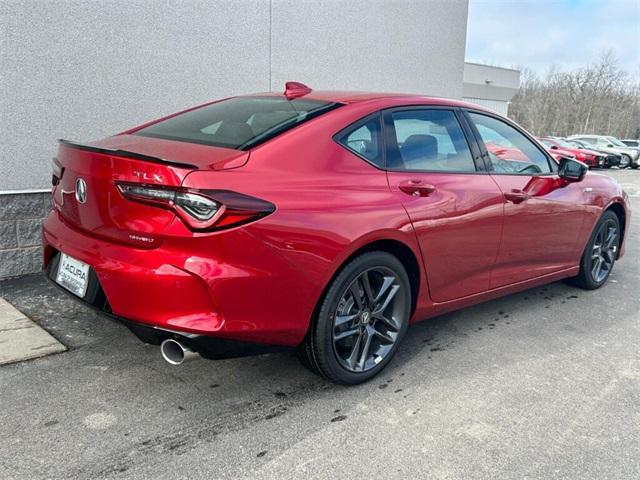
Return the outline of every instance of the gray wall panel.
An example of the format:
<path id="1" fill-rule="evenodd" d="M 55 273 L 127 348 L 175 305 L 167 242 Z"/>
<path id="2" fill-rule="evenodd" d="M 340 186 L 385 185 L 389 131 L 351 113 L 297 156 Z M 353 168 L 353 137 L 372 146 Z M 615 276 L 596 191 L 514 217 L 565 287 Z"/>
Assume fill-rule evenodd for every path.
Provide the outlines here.
<path id="1" fill-rule="evenodd" d="M 279 90 L 284 81 L 293 79 L 309 83 L 312 87 L 322 89 L 350 89 L 422 93 L 437 96 L 460 97 L 462 92 L 463 61 L 466 35 L 467 1 L 449 0 L 425 0 L 413 1 L 383 0 L 319 1 L 273 0 L 272 51 L 272 89 Z"/>
<path id="2" fill-rule="evenodd" d="M 0 153 L 0 191 L 6 190 L 48 187 L 50 177 L 50 159 L 56 152 L 55 139 L 61 137 L 83 140 L 97 139 L 162 115 L 220 96 L 269 89 L 269 4 L 268 0 L 248 1 L 191 1 L 179 2 L 143 1 L 0 1 L 0 130 L 2 134 Z"/>
<path id="3" fill-rule="evenodd" d="M 98 139 L 148 120 L 210 99 L 238 93 L 282 89 L 285 80 L 307 81 L 313 88 L 404 91 L 455 97 L 461 96 L 467 10 L 467 0 L 437 1 L 296 1 L 288 0 L 186 1 L 176 2 L 148 0 L 84 1 L 0 0 L 0 191 L 48 188 L 50 176 L 50 159 L 56 152 L 55 138 L 63 137 L 80 140 Z"/>

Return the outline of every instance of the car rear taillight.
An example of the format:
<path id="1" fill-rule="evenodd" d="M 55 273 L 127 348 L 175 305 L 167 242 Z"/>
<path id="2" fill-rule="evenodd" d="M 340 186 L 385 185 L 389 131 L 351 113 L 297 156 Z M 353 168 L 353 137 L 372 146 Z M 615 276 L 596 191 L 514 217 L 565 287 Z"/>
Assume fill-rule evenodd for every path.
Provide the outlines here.
<path id="1" fill-rule="evenodd" d="M 275 205 L 259 199 L 234 192 L 223 190 L 202 190 L 177 187 L 170 187 L 122 182 L 117 182 L 117 186 L 122 195 L 129 200 L 172 210 L 193 231 L 212 231 L 230 228 L 251 222 L 263 217 L 275 211 Z"/>
<path id="2" fill-rule="evenodd" d="M 52 160 L 52 185 L 54 186 L 58 185 L 61 179 L 64 172 L 64 169 L 58 159 L 54 157 Z"/>

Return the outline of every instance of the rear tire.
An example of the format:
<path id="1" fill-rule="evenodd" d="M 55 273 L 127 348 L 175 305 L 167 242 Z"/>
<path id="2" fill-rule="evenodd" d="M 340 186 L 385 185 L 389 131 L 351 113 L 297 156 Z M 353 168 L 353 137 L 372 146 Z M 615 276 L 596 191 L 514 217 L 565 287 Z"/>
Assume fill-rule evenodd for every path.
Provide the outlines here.
<path id="1" fill-rule="evenodd" d="M 587 290 L 591 290 L 599 288 L 605 284 L 612 270 L 616 260 L 620 243 L 620 223 L 616 214 L 608 209 L 601 217 L 595 226 L 590 238 L 586 246 L 581 259 L 579 275 L 571 279 L 572 283 L 579 287 Z"/>
<path id="2" fill-rule="evenodd" d="M 320 303 L 305 340 L 297 350 L 302 363 L 313 371 L 336 383 L 354 385 L 367 381 L 382 371 L 394 355 L 407 329 L 411 310 L 411 291 L 409 278 L 401 262 L 394 256 L 386 252 L 374 251 L 360 255 L 347 263 L 332 281 Z"/>

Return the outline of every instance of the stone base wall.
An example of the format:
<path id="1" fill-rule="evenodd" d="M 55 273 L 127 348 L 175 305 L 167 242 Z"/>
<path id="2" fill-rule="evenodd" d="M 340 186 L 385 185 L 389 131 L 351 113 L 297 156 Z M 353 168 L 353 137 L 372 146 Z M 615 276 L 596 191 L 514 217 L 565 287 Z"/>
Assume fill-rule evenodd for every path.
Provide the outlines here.
<path id="1" fill-rule="evenodd" d="M 47 215 L 51 207 L 50 198 L 52 194 L 48 193 L 16 193 L 0 194 L 0 279 L 8 278 L 41 271 L 41 226 L 43 218 Z"/>

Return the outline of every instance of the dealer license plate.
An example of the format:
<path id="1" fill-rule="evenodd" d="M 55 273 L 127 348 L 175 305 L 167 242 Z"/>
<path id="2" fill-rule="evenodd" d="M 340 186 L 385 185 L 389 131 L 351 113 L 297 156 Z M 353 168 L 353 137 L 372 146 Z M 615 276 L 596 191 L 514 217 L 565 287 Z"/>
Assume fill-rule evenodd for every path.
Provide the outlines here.
<path id="1" fill-rule="evenodd" d="M 63 287 L 81 298 L 85 296 L 89 280 L 89 272 L 90 266 L 87 264 L 65 254 L 61 252 L 61 256 L 56 277 L 56 282 Z"/>

